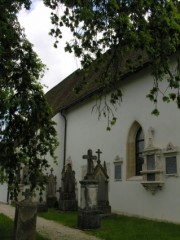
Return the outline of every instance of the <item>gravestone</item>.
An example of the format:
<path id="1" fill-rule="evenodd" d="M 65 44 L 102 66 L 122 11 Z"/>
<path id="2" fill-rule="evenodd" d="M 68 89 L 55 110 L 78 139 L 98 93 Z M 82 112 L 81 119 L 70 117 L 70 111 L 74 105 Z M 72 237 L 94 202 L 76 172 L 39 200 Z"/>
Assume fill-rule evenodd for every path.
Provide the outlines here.
<path id="1" fill-rule="evenodd" d="M 44 201 L 43 197 L 44 193 L 43 195 L 43 191 L 44 190 L 40 189 L 39 194 L 39 200 L 37 204 L 37 211 L 40 212 L 47 212 L 48 210 L 47 202 L 45 201 Z"/>
<path id="2" fill-rule="evenodd" d="M 107 214 L 111 213 L 111 206 L 109 205 L 108 190 L 108 181 L 109 177 L 107 173 L 106 163 L 104 161 L 104 166 L 102 166 L 100 158 L 100 154 L 102 153 L 99 148 L 96 152 L 98 157 L 97 158 L 97 164 L 94 170 L 94 178 L 97 180 L 98 184 L 97 202 L 99 212 L 102 214 Z"/>
<path id="3" fill-rule="evenodd" d="M 54 207 L 57 201 L 56 192 L 56 177 L 57 176 L 53 175 L 53 170 L 51 167 L 51 172 L 48 177 L 47 192 L 46 199 L 48 208 L 49 207 Z"/>
<path id="4" fill-rule="evenodd" d="M 25 200 L 22 201 L 17 203 L 16 206 L 15 216 L 14 223 L 14 227 L 13 240 L 35 240 L 36 238 L 36 226 L 37 208 L 37 204 L 32 202 L 31 199 L 31 194 L 29 190 L 27 188 L 26 191 L 23 193 L 21 193 L 25 196 Z"/>
<path id="5" fill-rule="evenodd" d="M 72 170 L 72 164 L 70 163 L 69 162 L 66 166 L 66 168 L 63 168 L 62 173 L 62 182 L 61 187 L 59 191 L 60 195 L 59 202 L 59 209 L 65 211 L 76 211 L 78 206 L 77 200 L 76 197 L 76 186 L 75 171 Z"/>
<path id="6" fill-rule="evenodd" d="M 93 156 L 92 151 L 93 150 L 89 149 L 87 155 L 83 155 L 83 159 L 87 159 L 87 173 L 82 181 L 80 181 L 81 187 L 81 195 L 80 210 L 78 214 L 78 227 L 82 229 L 92 229 L 99 228 L 100 226 L 100 217 L 98 213 L 97 202 L 97 193 L 98 183 L 96 179 L 94 179 L 94 173 L 93 160 L 95 160 L 98 158 L 95 156 Z"/>

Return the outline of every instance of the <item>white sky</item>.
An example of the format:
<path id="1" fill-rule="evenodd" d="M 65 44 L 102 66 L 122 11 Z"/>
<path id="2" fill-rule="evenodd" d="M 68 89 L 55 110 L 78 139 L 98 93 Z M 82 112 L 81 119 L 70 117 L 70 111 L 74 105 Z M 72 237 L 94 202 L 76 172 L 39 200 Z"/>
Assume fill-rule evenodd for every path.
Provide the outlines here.
<path id="1" fill-rule="evenodd" d="M 57 49 L 52 46 L 56 39 L 49 35 L 49 32 L 52 27 L 50 17 L 51 10 L 49 8 L 45 7 L 41 0 L 33 0 L 33 5 L 32 3 L 31 12 L 24 9 L 20 12 L 18 17 L 20 24 L 25 28 L 25 32 L 28 39 L 34 46 L 34 50 L 39 56 L 42 61 L 46 65 L 49 70 L 47 70 L 43 79 L 42 80 L 42 84 L 44 84 L 48 87 L 44 88 L 45 92 L 46 92 L 57 84 L 74 71 L 80 66 L 77 60 L 72 53 L 70 54 L 64 51 L 65 42 L 71 40 L 71 32 L 67 29 L 63 29 L 63 39 L 61 40 Z"/>

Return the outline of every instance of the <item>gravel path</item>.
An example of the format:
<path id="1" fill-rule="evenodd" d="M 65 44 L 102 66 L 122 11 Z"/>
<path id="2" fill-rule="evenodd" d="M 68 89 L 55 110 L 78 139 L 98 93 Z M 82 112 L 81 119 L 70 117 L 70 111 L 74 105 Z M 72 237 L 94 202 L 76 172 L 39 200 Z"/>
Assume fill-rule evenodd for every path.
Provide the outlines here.
<path id="1" fill-rule="evenodd" d="M 37 217 L 37 224 L 36 228 L 37 232 L 51 240 L 96 240 L 100 240 L 100 239 L 86 234 L 82 231 L 77 229 L 73 229 L 62 225 L 53 221 L 44 219 L 40 217 Z M 15 208 L 7 204 L 4 204 L 0 203 L 0 212 L 9 217 L 12 219 L 14 219 Z"/>

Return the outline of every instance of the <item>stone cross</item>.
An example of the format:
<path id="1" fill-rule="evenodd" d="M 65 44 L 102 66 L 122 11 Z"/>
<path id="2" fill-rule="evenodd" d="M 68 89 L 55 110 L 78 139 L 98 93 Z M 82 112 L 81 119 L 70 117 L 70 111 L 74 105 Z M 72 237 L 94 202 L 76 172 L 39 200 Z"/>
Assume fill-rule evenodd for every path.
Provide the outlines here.
<path id="1" fill-rule="evenodd" d="M 31 196 L 31 193 L 29 189 L 26 189 L 24 193 L 23 191 L 22 194 L 25 198 L 25 200 L 29 200 Z"/>
<path id="2" fill-rule="evenodd" d="M 92 175 L 93 173 L 93 169 L 94 171 L 93 166 L 93 160 L 96 160 L 98 158 L 95 156 L 93 156 L 92 151 L 90 148 L 87 152 L 87 155 L 83 155 L 83 159 L 87 159 L 87 164 L 88 162 L 87 169 L 87 175 Z"/>
<path id="3" fill-rule="evenodd" d="M 98 165 L 99 164 L 101 163 L 100 158 L 100 156 L 102 153 L 99 148 L 96 152 L 98 156 L 97 161 Z"/>

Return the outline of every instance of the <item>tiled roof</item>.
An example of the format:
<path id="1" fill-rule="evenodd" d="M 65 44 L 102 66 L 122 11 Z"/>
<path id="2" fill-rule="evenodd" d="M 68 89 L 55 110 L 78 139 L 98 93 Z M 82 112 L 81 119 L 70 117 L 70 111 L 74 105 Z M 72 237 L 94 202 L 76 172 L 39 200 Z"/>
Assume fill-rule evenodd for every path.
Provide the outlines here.
<path id="1" fill-rule="evenodd" d="M 83 82 L 84 74 L 85 74 L 83 70 L 78 70 L 74 72 L 54 87 L 45 94 L 49 103 L 53 110 L 53 115 L 55 115 L 59 112 L 63 110 L 67 109 L 81 101 L 89 97 L 102 90 L 103 86 L 96 80 L 102 76 L 103 70 L 103 66 L 97 69 L 96 67 L 96 60 L 92 65 L 91 69 L 86 76 L 87 84 L 85 84 L 79 94 L 76 94 L 75 87 L 76 87 Z M 127 52 L 119 61 L 118 70 L 121 76 L 118 82 L 119 83 L 128 76 L 133 73 L 140 70 L 148 64 L 148 59 L 147 55 L 141 49 L 132 54 Z M 129 62 L 133 63 L 130 67 L 127 63 Z M 107 57 L 108 59 L 108 55 L 104 55 Z"/>

